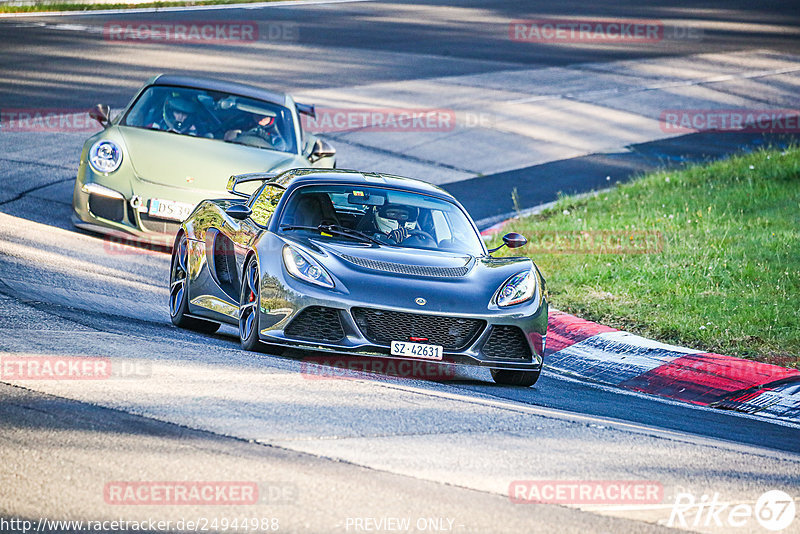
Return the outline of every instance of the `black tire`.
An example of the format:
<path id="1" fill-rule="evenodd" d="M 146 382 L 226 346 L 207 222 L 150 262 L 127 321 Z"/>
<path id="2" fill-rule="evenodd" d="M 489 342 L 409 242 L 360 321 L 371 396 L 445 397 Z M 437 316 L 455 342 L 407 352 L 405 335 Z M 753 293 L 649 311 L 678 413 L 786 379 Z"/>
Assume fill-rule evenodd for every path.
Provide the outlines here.
<path id="1" fill-rule="evenodd" d="M 491 374 L 493 379 L 496 384 L 504 385 L 528 387 L 532 386 L 539 380 L 541 369 L 533 371 L 521 371 L 505 370 L 491 369 Z"/>
<path id="2" fill-rule="evenodd" d="M 249 351 L 263 352 L 266 347 L 259 341 L 259 328 L 260 276 L 257 259 L 253 256 L 247 262 L 242 274 L 242 284 L 240 292 L 239 323 L 239 334 L 242 348 Z"/>
<path id="3" fill-rule="evenodd" d="M 205 333 L 214 333 L 220 328 L 220 324 L 188 316 L 188 278 L 187 274 L 188 252 L 186 236 L 182 233 L 176 239 L 172 253 L 170 275 L 170 287 L 169 304 L 172 323 L 178 327 Z"/>

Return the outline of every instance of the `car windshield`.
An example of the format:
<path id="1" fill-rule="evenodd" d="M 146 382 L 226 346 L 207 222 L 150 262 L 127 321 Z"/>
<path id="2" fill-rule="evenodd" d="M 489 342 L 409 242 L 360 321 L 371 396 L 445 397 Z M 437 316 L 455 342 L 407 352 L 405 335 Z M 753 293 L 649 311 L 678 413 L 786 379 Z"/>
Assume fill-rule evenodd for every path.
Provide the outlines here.
<path id="1" fill-rule="evenodd" d="M 302 186 L 293 192 L 284 209 L 279 224 L 281 232 L 308 232 L 334 239 L 351 240 L 408 248 L 445 251 L 479 255 L 484 253 L 480 238 L 464 211 L 450 201 L 418 193 L 371 186 L 349 185 Z"/>
<path id="2" fill-rule="evenodd" d="M 264 101 L 215 91 L 166 86 L 151 86 L 143 92 L 121 121 L 121 125 L 149 129 L 166 131 L 175 134 L 207 138 L 237 144 L 292 153 L 296 152 L 296 136 L 291 111 L 284 106 Z"/>

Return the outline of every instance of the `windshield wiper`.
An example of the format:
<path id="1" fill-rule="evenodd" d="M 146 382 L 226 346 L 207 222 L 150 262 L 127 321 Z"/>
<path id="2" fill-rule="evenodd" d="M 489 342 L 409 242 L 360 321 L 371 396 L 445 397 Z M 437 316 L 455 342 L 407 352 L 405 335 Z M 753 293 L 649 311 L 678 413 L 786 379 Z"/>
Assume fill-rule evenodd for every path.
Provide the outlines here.
<path id="1" fill-rule="evenodd" d="M 323 232 L 330 234 L 342 236 L 364 242 L 370 242 L 379 245 L 387 245 L 390 243 L 384 243 L 362 232 L 344 227 L 339 225 L 325 224 L 321 224 L 315 227 L 314 226 L 292 225 L 284 225 L 280 226 L 280 230 L 305 230 Z"/>
<path id="2" fill-rule="evenodd" d="M 339 225 L 322 224 L 317 227 L 322 231 L 325 231 L 329 233 L 337 233 L 346 236 L 368 241 L 380 245 L 386 245 L 389 243 L 384 243 L 360 231 L 344 227 Z"/>

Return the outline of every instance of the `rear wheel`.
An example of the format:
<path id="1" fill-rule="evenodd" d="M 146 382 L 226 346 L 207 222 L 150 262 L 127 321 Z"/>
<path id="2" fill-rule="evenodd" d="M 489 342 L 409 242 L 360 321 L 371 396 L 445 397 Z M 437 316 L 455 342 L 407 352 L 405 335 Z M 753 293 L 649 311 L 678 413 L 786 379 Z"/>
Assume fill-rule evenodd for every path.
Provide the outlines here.
<path id="1" fill-rule="evenodd" d="M 542 369 L 540 369 L 533 371 L 521 371 L 505 370 L 491 369 L 491 374 L 495 383 L 505 385 L 529 387 L 533 385 L 538 381 Z"/>
<path id="2" fill-rule="evenodd" d="M 219 330 L 220 324 L 188 316 L 188 249 L 186 235 L 181 233 L 173 247 L 170 274 L 170 294 L 169 299 L 171 320 L 173 324 L 179 327 L 206 333 L 213 333 Z"/>
<path id="3" fill-rule="evenodd" d="M 255 351 L 260 351 L 264 348 L 259 339 L 259 313 L 260 291 L 258 262 L 255 257 L 251 257 L 248 261 L 243 272 L 239 312 L 239 330 L 241 346 L 246 350 Z"/>

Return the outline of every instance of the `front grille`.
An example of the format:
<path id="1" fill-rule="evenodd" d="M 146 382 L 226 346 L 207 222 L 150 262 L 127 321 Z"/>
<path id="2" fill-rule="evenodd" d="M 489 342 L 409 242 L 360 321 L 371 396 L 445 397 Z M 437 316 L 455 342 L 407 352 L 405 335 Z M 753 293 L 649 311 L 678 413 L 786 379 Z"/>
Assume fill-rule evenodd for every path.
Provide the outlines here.
<path id="1" fill-rule="evenodd" d="M 505 360 L 509 359 L 530 361 L 532 353 L 530 347 L 522 330 L 516 326 L 494 325 L 488 340 L 484 345 L 481 352 L 488 358 Z"/>
<path id="2" fill-rule="evenodd" d="M 168 221 L 161 219 L 151 217 L 145 214 L 141 214 L 140 217 L 143 228 L 148 231 L 174 235 L 180 230 L 181 223 L 176 221 Z"/>
<path id="3" fill-rule="evenodd" d="M 124 216 L 125 202 L 121 199 L 108 197 L 92 193 L 89 193 L 89 211 L 96 216 L 102 218 L 118 222 L 122 221 Z"/>
<path id="4" fill-rule="evenodd" d="M 446 267 L 424 266 L 411 265 L 367 259 L 348 255 L 342 255 L 342 258 L 358 266 L 370 269 L 398 274 L 403 274 L 419 276 L 445 278 L 464 277 L 470 269 L 466 266 L 458 267 Z"/>
<path id="5" fill-rule="evenodd" d="M 460 351 L 467 347 L 482 330 L 486 323 L 482 320 L 379 310 L 363 308 L 353 308 L 352 313 L 359 328 L 363 334 L 370 342 L 380 345 L 389 345 L 391 341 L 408 341 L 412 337 L 427 338 L 429 343 L 443 346 L 445 350 Z"/>
<path id="6" fill-rule="evenodd" d="M 341 321 L 339 310 L 331 308 L 319 306 L 310 306 L 301 311 L 289 324 L 284 330 L 285 335 L 296 338 L 301 339 L 317 341 L 334 342 L 339 341 L 345 336 Z"/>

